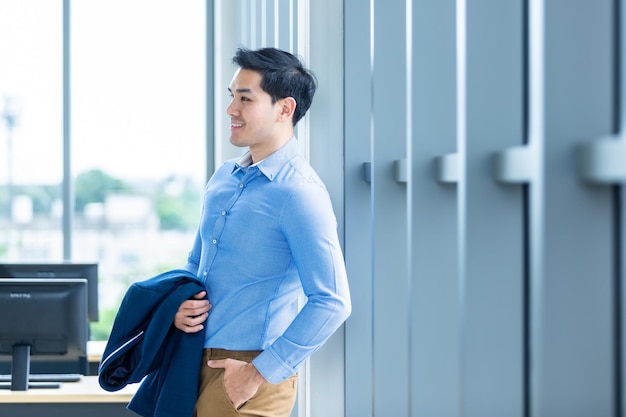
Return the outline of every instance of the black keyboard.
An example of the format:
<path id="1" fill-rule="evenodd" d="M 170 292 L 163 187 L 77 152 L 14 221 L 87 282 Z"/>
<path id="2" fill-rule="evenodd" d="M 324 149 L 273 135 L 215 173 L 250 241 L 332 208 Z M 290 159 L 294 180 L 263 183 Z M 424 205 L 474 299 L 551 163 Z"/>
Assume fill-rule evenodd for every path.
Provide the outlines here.
<path id="1" fill-rule="evenodd" d="M 81 374 L 70 374 L 62 373 L 60 374 L 33 374 L 29 375 L 29 382 L 76 382 L 81 380 L 82 376 Z M 0 374 L 0 382 L 11 382 L 11 374 Z"/>

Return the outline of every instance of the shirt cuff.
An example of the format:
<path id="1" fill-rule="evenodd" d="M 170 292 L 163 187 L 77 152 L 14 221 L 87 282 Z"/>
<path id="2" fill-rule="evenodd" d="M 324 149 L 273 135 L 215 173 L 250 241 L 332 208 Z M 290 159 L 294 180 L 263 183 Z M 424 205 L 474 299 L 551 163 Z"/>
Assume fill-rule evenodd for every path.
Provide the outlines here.
<path id="1" fill-rule="evenodd" d="M 297 371 L 290 367 L 277 356 L 274 353 L 270 347 L 257 356 L 252 362 L 261 375 L 269 382 L 273 384 L 279 383 L 294 375 Z"/>

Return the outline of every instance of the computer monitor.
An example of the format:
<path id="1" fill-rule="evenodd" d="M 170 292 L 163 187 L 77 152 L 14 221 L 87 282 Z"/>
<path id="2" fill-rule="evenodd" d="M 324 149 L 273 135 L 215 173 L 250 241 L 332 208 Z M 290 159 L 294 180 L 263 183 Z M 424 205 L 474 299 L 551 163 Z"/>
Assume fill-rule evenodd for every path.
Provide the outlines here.
<path id="1" fill-rule="evenodd" d="M 90 322 L 97 322 L 99 318 L 98 295 L 98 263 L 93 263 L 60 262 L 62 263 L 0 263 L 0 279 L 5 278 L 78 278 L 87 280 L 88 300 L 88 314 Z"/>
<path id="2" fill-rule="evenodd" d="M 87 279 L 72 279 L 9 278 L 0 280 L 0 355 L 11 355 L 11 390 L 27 390 L 29 386 L 30 363 L 31 359 L 59 362 L 85 363 L 87 355 L 88 323 L 87 312 Z"/>

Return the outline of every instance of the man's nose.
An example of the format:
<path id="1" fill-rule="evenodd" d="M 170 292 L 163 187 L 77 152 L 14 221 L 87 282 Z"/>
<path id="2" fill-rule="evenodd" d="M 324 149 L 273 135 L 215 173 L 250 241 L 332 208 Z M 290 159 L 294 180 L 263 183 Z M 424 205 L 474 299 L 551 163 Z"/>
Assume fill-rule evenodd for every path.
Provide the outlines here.
<path id="1" fill-rule="evenodd" d="M 226 110 L 227 115 L 231 116 L 236 114 L 238 111 L 237 107 L 234 100 L 231 100 L 231 101 L 227 107 Z"/>

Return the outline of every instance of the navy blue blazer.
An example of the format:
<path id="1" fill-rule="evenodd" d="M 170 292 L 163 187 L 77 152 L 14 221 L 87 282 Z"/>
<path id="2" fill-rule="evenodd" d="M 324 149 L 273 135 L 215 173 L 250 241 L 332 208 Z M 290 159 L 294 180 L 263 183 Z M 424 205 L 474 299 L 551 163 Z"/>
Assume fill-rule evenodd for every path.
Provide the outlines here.
<path id="1" fill-rule="evenodd" d="M 185 270 L 175 269 L 158 275 L 145 281 L 132 284 L 126 293 L 119 309 L 99 367 L 98 378 L 100 386 L 107 391 L 117 391 L 129 384 L 143 382 L 126 408 L 144 417 L 192 417 L 198 394 L 198 386 L 204 340 L 204 330 L 197 333 L 186 334 L 173 326 L 173 319 L 182 302 L 206 289 L 195 275 Z"/>

